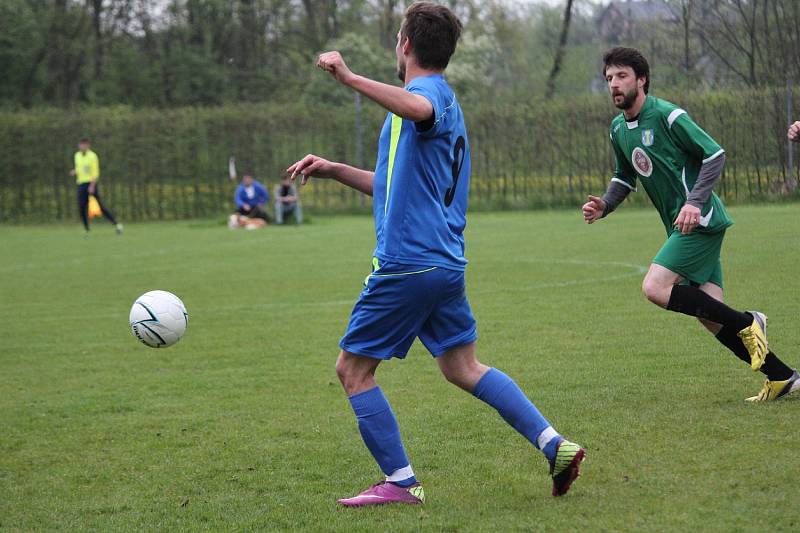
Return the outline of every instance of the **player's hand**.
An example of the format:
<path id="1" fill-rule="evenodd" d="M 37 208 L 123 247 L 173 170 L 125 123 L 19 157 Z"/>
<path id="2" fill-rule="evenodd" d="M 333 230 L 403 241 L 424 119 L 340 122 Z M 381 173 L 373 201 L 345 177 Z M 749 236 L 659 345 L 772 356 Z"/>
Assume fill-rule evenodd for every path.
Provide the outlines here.
<path id="1" fill-rule="evenodd" d="M 791 141 L 796 142 L 800 142 L 800 121 L 796 121 L 788 128 L 787 136 Z"/>
<path id="2" fill-rule="evenodd" d="M 290 178 L 293 182 L 297 176 L 302 176 L 301 185 L 305 185 L 310 177 L 329 179 L 335 178 L 335 171 L 333 163 L 325 159 L 315 155 L 309 154 L 286 169 L 286 172 L 291 174 Z"/>
<path id="3" fill-rule="evenodd" d="M 595 196 L 589 195 L 589 201 L 582 206 L 582 210 L 585 221 L 590 224 L 602 218 L 606 205 L 603 199 Z"/>
<path id="4" fill-rule="evenodd" d="M 242 207 L 245 211 L 250 211 L 251 207 L 249 204 L 243 202 Z"/>
<path id="5" fill-rule="evenodd" d="M 96 188 L 96 184 L 93 182 L 91 182 L 88 188 L 88 193 L 92 195 L 94 195 Z"/>
<path id="6" fill-rule="evenodd" d="M 682 234 L 690 234 L 699 224 L 701 210 L 698 208 L 688 204 L 686 204 L 682 208 L 673 224 Z"/>
<path id="7" fill-rule="evenodd" d="M 336 80 L 343 84 L 348 85 L 354 75 L 347 66 L 338 50 L 323 53 L 319 56 L 316 65 L 319 68 L 332 74 Z"/>
<path id="8" fill-rule="evenodd" d="M 69 172 L 69 175 L 74 177 L 76 174 L 76 173 L 75 169 L 71 169 Z"/>

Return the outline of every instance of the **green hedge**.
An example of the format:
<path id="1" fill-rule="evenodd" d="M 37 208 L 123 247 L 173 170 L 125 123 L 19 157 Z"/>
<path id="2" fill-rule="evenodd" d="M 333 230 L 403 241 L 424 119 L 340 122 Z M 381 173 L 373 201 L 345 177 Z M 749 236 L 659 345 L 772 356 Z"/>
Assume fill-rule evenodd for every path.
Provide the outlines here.
<path id="1" fill-rule="evenodd" d="M 291 106 L 255 105 L 164 110 L 124 108 L 46 110 L 0 115 L 0 221 L 11 222 L 77 219 L 74 182 L 68 173 L 78 137 L 89 135 L 101 160 L 101 192 L 122 220 L 172 219 L 214 216 L 230 211 L 234 184 L 228 179 L 227 160 L 233 154 L 240 174 L 247 169 L 269 185 L 279 180 L 284 168 L 309 151 L 354 165 L 357 157 L 354 108 L 309 107 L 300 103 Z M 616 111 L 604 95 L 576 100 L 549 102 L 464 104 L 473 161 L 471 205 L 476 208 L 530 208 L 576 205 L 589 193 L 603 192 L 612 166 L 608 126 Z M 665 95 L 682 105 L 728 152 L 727 170 L 717 191 L 728 201 L 796 200 L 797 166 L 791 175 L 786 175 L 785 97 L 781 91 Z M 312 211 L 367 211 L 371 200 L 336 184 L 319 182 L 303 190 L 304 206 Z M 374 164 L 377 136 L 385 115 L 375 104 L 364 105 L 364 157 L 367 168 Z M 644 194 L 632 195 L 632 202 L 647 202 Z"/>

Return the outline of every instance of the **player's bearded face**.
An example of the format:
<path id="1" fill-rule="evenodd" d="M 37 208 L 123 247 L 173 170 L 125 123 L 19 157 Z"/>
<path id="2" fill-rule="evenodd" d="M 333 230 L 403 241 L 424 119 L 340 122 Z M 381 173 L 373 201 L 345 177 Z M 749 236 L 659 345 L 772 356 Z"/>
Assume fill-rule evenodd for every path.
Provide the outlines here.
<path id="1" fill-rule="evenodd" d="M 635 86 L 626 91 L 619 89 L 612 89 L 611 92 L 613 102 L 616 107 L 623 110 L 630 109 L 634 104 L 638 94 L 638 87 Z"/>
<path id="2" fill-rule="evenodd" d="M 631 67 L 612 66 L 607 67 L 605 74 L 608 86 L 614 105 L 618 108 L 624 110 L 630 109 L 634 104 L 637 98 L 639 91 L 638 80 L 635 73 Z"/>

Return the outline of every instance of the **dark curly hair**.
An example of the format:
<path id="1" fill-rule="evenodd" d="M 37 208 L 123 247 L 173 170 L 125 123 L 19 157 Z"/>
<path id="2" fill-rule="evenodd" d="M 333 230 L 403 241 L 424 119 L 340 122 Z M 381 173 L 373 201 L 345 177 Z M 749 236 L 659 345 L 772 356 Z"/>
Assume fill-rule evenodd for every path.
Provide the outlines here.
<path id="1" fill-rule="evenodd" d="M 631 67 L 637 78 L 647 78 L 643 88 L 645 94 L 649 92 L 650 74 L 650 68 L 647 59 L 637 50 L 633 48 L 621 47 L 615 47 L 606 51 L 603 56 L 603 75 L 605 75 L 607 68 L 611 66 L 626 67 Z"/>

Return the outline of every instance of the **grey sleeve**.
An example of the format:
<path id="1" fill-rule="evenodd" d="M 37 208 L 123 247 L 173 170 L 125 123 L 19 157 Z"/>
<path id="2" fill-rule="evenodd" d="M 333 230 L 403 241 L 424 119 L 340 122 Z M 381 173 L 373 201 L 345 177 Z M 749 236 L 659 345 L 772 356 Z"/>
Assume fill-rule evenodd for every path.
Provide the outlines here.
<path id="1" fill-rule="evenodd" d="M 603 194 L 602 198 L 606 205 L 603 215 L 605 217 L 616 209 L 627 197 L 632 192 L 630 188 L 616 181 L 611 181 L 605 193 Z"/>
<path id="2" fill-rule="evenodd" d="M 703 164 L 700 169 L 697 179 L 692 190 L 688 195 L 686 203 L 700 209 L 703 207 L 710 197 L 714 186 L 720 177 L 726 158 L 724 153 L 714 159 Z"/>

